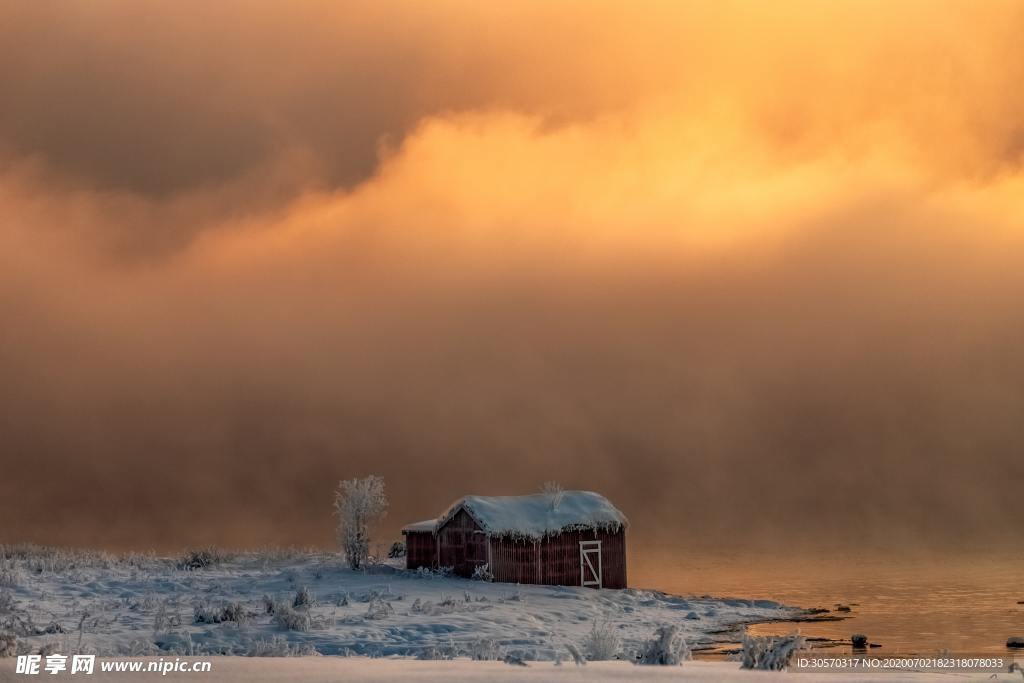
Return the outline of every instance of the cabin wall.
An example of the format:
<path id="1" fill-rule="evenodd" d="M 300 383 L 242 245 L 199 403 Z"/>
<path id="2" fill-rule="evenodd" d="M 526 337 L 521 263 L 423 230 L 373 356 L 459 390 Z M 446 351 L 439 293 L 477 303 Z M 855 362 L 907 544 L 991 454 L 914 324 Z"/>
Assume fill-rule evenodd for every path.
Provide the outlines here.
<path id="1" fill-rule="evenodd" d="M 548 537 L 540 541 L 527 540 L 510 537 L 491 537 L 490 542 L 490 571 L 496 581 L 519 583 L 576 586 L 581 585 L 580 562 L 580 542 L 598 540 L 602 541 L 602 580 L 604 588 L 625 588 L 627 584 L 625 537 L 624 529 L 614 533 L 603 531 L 572 531 Z"/>
<path id="2" fill-rule="evenodd" d="M 540 565 L 542 569 L 539 584 L 577 586 L 581 585 L 580 561 L 580 541 L 601 541 L 602 586 L 606 588 L 625 588 L 627 584 L 625 540 L 625 530 L 613 533 L 602 531 L 570 531 L 545 538 L 540 544 Z"/>
<path id="3" fill-rule="evenodd" d="M 502 582 L 535 584 L 543 582 L 539 579 L 542 575 L 538 564 L 538 551 L 539 545 L 537 541 L 505 537 L 490 537 L 490 560 L 489 569 L 495 581 Z"/>
<path id="4" fill-rule="evenodd" d="M 451 567 L 456 575 L 470 578 L 477 566 L 488 563 L 487 546 L 487 539 L 482 530 L 465 510 L 461 510 L 437 531 L 439 562 L 439 567 Z"/>
<path id="5" fill-rule="evenodd" d="M 433 532 L 409 532 L 404 532 L 406 548 L 406 569 L 414 570 L 421 567 L 432 568 L 437 568 L 437 540 Z"/>

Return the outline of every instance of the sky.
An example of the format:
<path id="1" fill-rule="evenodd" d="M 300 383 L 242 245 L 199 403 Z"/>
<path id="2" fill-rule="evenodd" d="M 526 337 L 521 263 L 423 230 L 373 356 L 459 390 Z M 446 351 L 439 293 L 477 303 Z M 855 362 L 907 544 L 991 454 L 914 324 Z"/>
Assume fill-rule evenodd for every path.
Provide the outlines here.
<path id="1" fill-rule="evenodd" d="M 1024 6 L 1015 1 L 545 2 L 135 2 L 107 0 L 0 2 L 0 540 L 144 549 L 189 546 L 333 545 L 332 492 L 340 478 L 384 475 L 392 505 L 379 537 L 390 541 L 402 524 L 436 515 L 460 495 L 533 493 L 546 480 L 604 493 L 630 517 L 633 549 L 673 543 L 737 547 L 834 541 L 948 547 L 951 542 L 1018 543 L 1024 435 L 1024 72 Z"/>

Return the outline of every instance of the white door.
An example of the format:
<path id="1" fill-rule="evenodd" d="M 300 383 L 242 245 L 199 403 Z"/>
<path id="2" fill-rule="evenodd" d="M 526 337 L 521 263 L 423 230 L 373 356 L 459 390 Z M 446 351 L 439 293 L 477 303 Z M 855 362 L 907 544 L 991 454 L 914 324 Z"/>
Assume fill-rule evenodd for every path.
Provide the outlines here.
<path id="1" fill-rule="evenodd" d="M 602 572 L 601 541 L 580 541 L 581 586 L 591 586 L 602 587 Z"/>

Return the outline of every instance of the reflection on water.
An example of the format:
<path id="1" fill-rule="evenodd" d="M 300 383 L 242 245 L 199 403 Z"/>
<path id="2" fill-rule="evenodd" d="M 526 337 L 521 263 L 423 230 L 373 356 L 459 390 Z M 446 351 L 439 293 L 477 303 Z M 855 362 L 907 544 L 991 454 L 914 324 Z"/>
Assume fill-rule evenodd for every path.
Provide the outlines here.
<path id="1" fill-rule="evenodd" d="M 820 556 L 782 557 L 759 553 L 670 555 L 644 550 L 634 552 L 629 569 L 631 586 L 654 588 L 673 593 L 771 599 L 796 606 L 835 608 L 837 604 L 852 605 L 849 620 L 793 624 L 765 624 L 750 627 L 754 634 L 789 633 L 797 629 L 807 637 L 819 636 L 848 642 L 852 633 L 862 633 L 884 647 L 871 651 L 878 654 L 932 654 L 945 648 L 955 653 L 1007 653 L 1006 639 L 1024 632 L 1024 590 L 1024 553 L 991 555 L 918 558 L 866 557 L 831 554 Z"/>

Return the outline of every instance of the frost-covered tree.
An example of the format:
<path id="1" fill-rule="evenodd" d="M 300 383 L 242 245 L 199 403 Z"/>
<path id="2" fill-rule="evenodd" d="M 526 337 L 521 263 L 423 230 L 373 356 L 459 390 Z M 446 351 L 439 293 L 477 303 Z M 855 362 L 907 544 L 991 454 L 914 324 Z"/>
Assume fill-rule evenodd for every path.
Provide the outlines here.
<path id="1" fill-rule="evenodd" d="M 350 567 L 357 570 L 362 567 L 369 553 L 370 544 L 369 527 L 385 516 L 388 505 L 383 477 L 371 475 L 364 478 L 341 481 L 335 495 L 334 507 L 339 520 L 338 532 L 343 551 Z"/>

